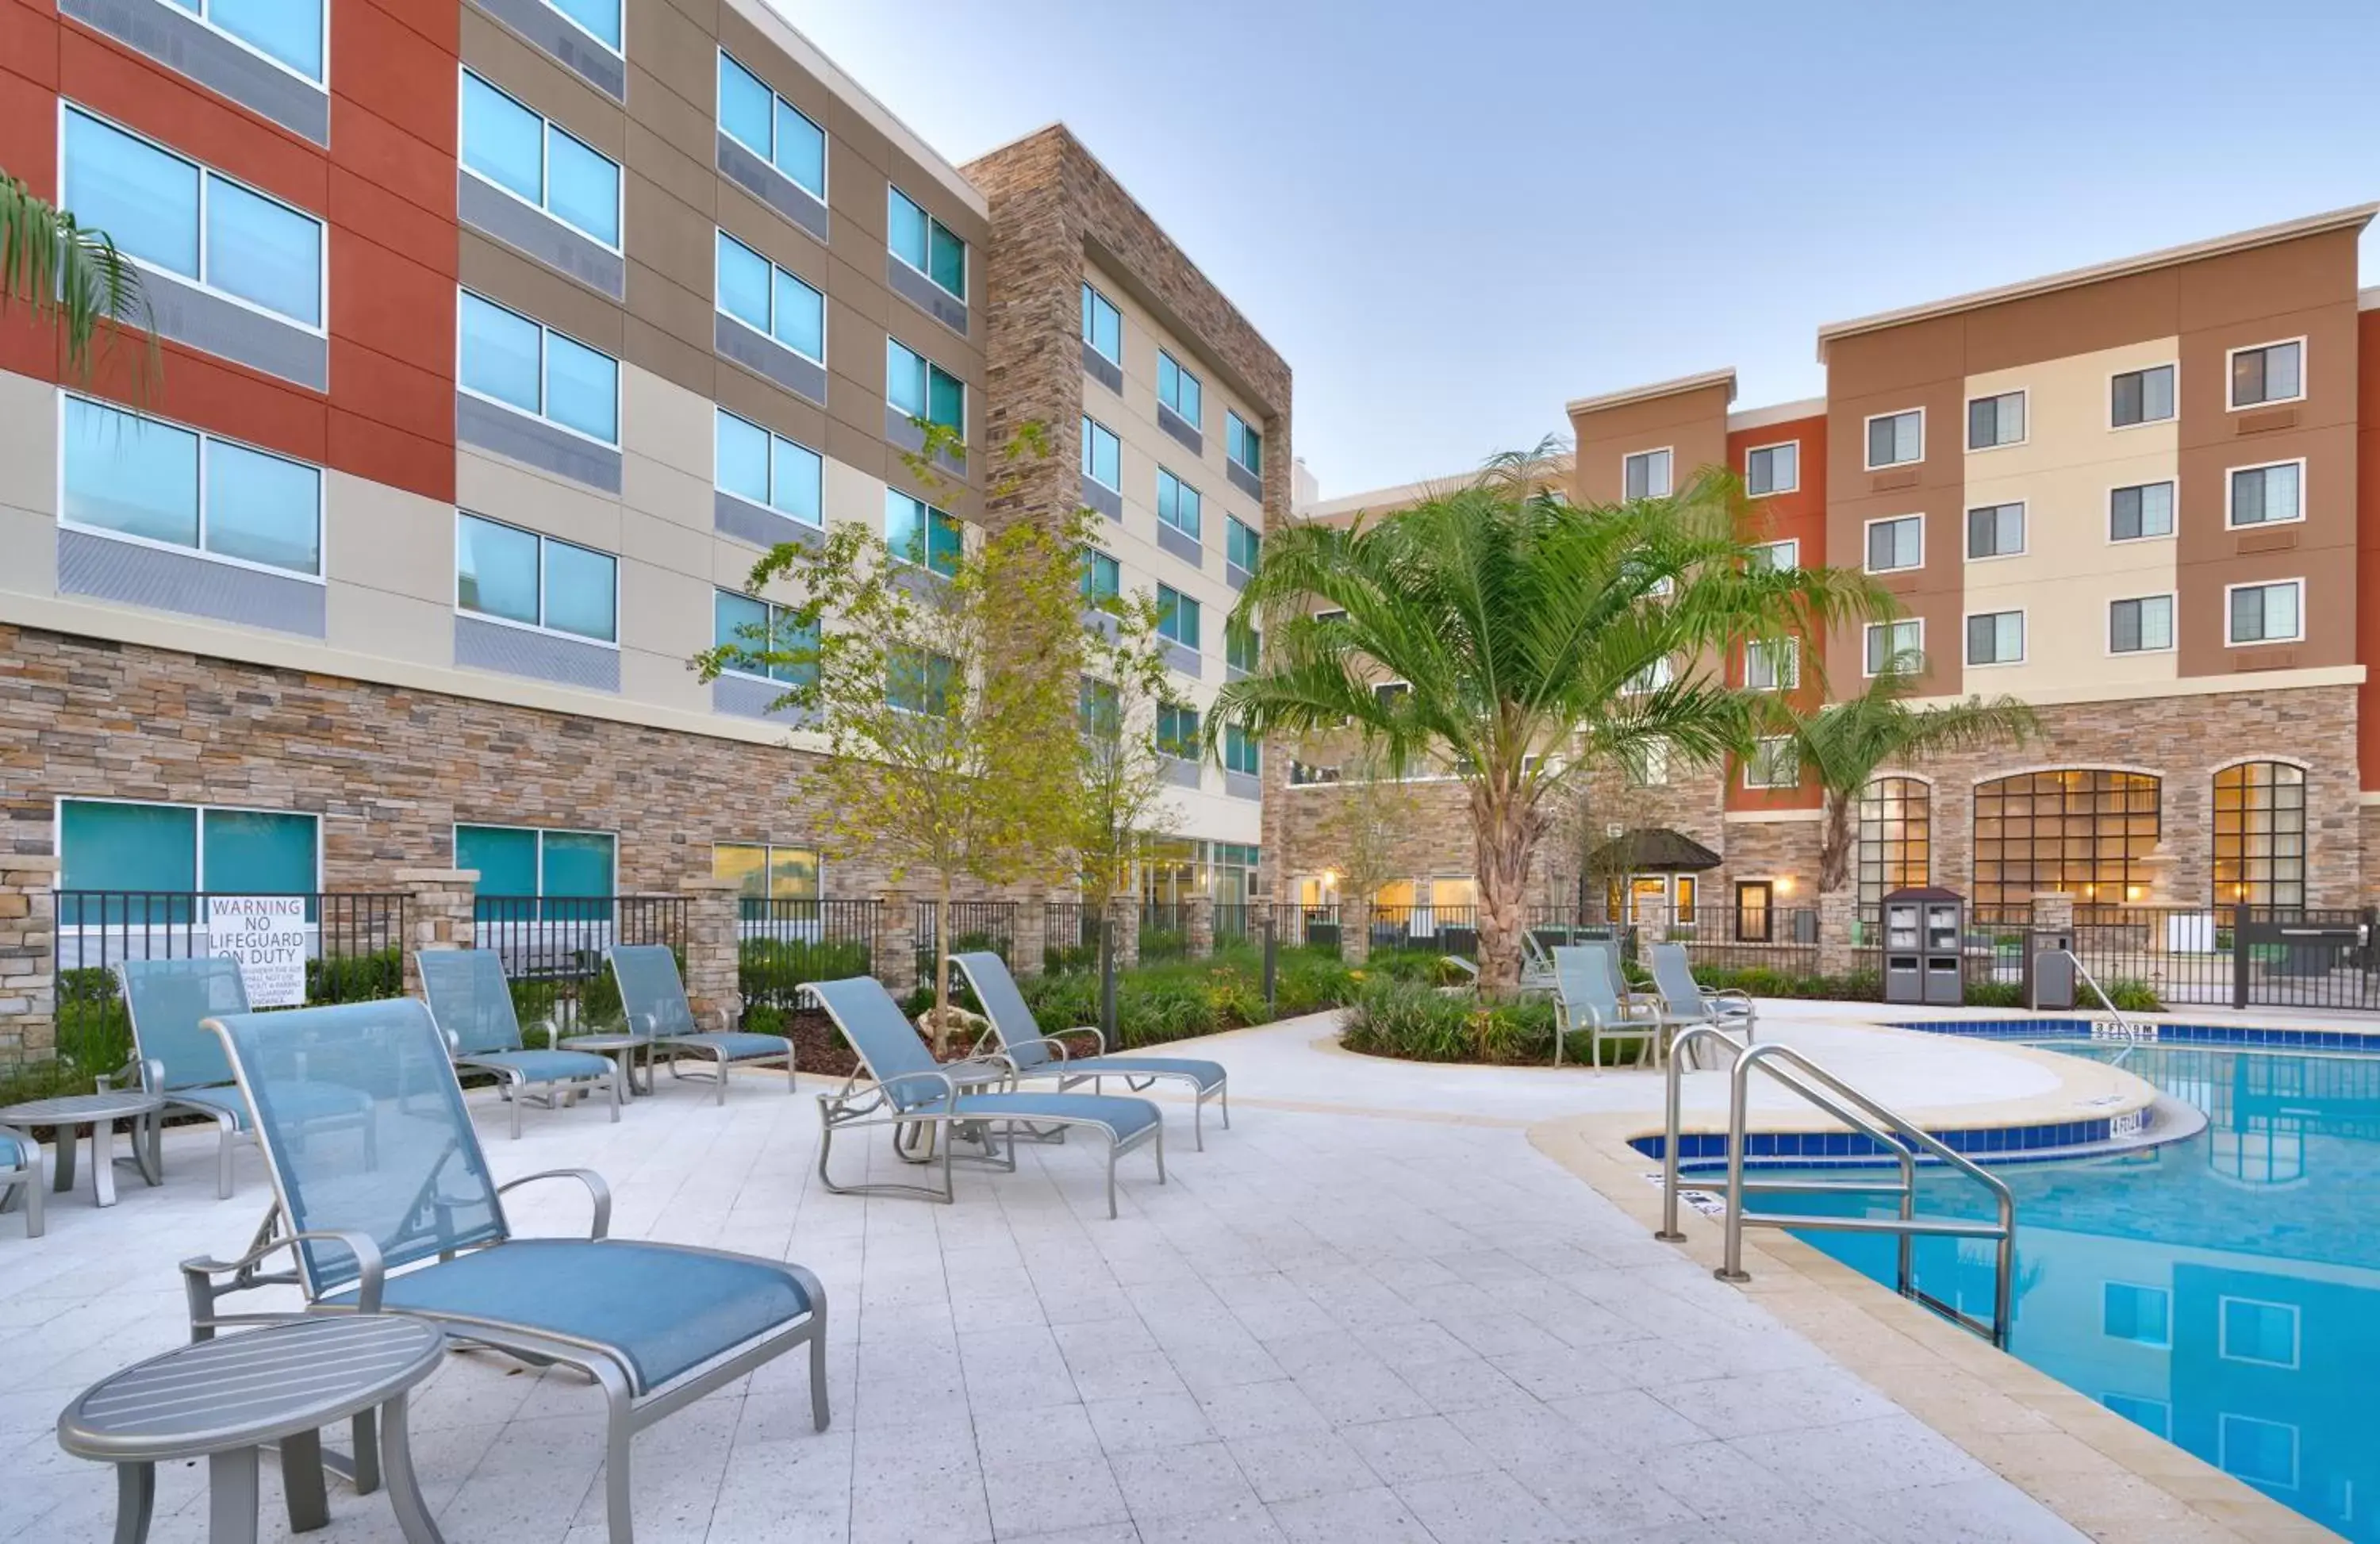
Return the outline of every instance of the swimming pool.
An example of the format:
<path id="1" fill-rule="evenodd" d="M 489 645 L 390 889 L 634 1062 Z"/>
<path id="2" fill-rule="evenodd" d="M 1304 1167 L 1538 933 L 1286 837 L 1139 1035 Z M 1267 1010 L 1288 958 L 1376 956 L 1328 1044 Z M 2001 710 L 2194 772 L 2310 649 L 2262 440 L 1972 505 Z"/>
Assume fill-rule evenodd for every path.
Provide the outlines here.
<path id="1" fill-rule="evenodd" d="M 2208 1114 L 2207 1129 L 2178 1143 L 2122 1157 L 2001 1168 L 2018 1200 L 2017 1285 L 2011 1353 L 2348 1538 L 2380 1544 L 2380 1416 L 2371 1404 L 2380 1368 L 2380 1056 L 2289 1053 L 2168 1045 L 2120 1046 L 2069 1040 L 2041 1042 L 2061 1052 L 2115 1062 Z M 1925 1292 L 1987 1317 L 1993 1295 L 1991 1246 L 1956 1240 L 1917 1241 L 1917 1282 Z M 1896 1245 L 1890 1236 L 1810 1233 L 1804 1240 L 1880 1280 L 1889 1281 Z M 1921 1176 L 1922 1208 L 1983 1217 L 1980 1186 L 1933 1170 Z M 1770 1198 L 1763 1209 L 1854 1211 L 1858 1197 Z"/>

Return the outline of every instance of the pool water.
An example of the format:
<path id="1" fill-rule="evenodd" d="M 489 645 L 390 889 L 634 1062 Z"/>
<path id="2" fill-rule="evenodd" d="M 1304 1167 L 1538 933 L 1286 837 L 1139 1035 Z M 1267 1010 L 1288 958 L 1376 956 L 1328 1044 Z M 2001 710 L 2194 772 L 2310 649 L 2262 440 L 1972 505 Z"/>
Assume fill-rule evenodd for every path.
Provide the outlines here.
<path id="1" fill-rule="evenodd" d="M 2351 1539 L 2380 1541 L 2380 1058 L 2068 1041 L 2048 1047 L 2119 1064 L 2209 1115 L 2206 1131 L 2180 1143 L 2121 1158 L 1998 1168 L 2018 1201 L 2017 1304 L 2010 1350 L 2035 1367 Z M 1993 1246 L 1973 1241 L 1919 1239 L 1915 1258 L 1919 1288 L 1988 1320 L 1993 1298 Z M 1805 1241 L 1888 1283 L 1897 1246 L 1891 1236 L 1809 1232 Z M 1984 1218 L 1990 1208 L 1973 1181 L 1932 1169 L 1921 1175 L 1921 1209 Z M 1763 1198 L 1762 1210 L 1888 1213 L 1886 1201 L 1816 1195 Z"/>

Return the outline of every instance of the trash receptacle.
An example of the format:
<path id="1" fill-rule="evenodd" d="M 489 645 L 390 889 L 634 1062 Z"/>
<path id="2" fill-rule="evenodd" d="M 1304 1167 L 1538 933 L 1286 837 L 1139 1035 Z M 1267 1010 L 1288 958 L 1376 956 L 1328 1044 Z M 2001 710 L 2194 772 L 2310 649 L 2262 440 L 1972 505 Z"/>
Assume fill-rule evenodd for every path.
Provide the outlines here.
<path id="1" fill-rule="evenodd" d="M 2076 966 L 2070 952 L 2074 941 L 2070 932 L 2059 930 L 2035 930 L 2031 932 L 2026 956 L 2025 1002 L 2034 1010 L 2071 1011 L 2077 1004 Z"/>

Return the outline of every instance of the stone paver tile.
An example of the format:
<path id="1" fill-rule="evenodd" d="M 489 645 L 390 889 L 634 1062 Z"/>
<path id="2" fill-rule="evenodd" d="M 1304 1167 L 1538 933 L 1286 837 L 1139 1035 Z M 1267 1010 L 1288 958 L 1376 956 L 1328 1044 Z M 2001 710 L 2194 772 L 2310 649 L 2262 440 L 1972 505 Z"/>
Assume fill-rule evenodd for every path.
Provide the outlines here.
<path id="1" fill-rule="evenodd" d="M 1331 1494 L 1275 1504 L 1268 1509 L 1283 1535 L 1294 1544 L 1436 1544 L 1431 1534 L 1390 1489 L 1382 1489 Z"/>
<path id="2" fill-rule="evenodd" d="M 1896 1405 L 1852 1375 L 1836 1368 L 1811 1368 L 1652 1386 L 1646 1392 L 1713 1436 L 1729 1438 L 1816 1426 L 1828 1426 L 1898 1414 Z"/>
<path id="3" fill-rule="evenodd" d="M 1192 1515 L 1154 1519 L 1138 1526 L 1138 1544 L 1282 1544 L 1283 1535 L 1263 1507 L 1245 1507 Z"/>
<path id="4" fill-rule="evenodd" d="M 1097 1525 L 1128 1523 L 1130 1514 L 1105 1458 L 1095 1453 L 1046 1460 L 988 1464 L 983 1474 L 993 1528 L 999 1537 L 1062 1531 Z"/>
<path id="5" fill-rule="evenodd" d="M 1339 1434 L 1322 1431 L 1240 1440 L 1226 1444 L 1258 1498 L 1267 1504 L 1324 1494 L 1372 1489 L 1382 1482 L 1380 1477 Z"/>
<path id="6" fill-rule="evenodd" d="M 1241 1509 L 1253 1510 L 1260 1503 L 1224 1442 L 1214 1441 L 1157 1451 L 1115 1455 L 1110 1462 L 1135 1523 Z"/>
<path id="7" fill-rule="evenodd" d="M 1996 1477 L 1912 1488 L 1866 1499 L 1855 1514 L 1864 1526 L 1883 1538 L 1924 1538 L 1929 1544 L 2077 1544 L 2087 1537 L 2014 1487 Z"/>
<path id="8" fill-rule="evenodd" d="M 1563 1544 L 1581 1536 L 1510 1476 L 1496 1474 L 1432 1479 L 1397 1487 L 1398 1495 L 1439 1544 Z"/>
<path id="9" fill-rule="evenodd" d="M 1541 1414 L 1543 1404 L 1496 1366 L 1478 1357 L 1466 1356 L 1461 1360 L 1437 1361 L 1397 1368 L 1397 1373 L 1440 1415 L 1497 1405 L 1511 1405 Z"/>
<path id="10" fill-rule="evenodd" d="M 1615 1455 L 1634 1454 L 1705 1441 L 1713 1435 L 1643 1391 L 1622 1389 L 1549 1402 L 1549 1408 L 1606 1452 Z"/>
<path id="11" fill-rule="evenodd" d="M 1597 1462 L 1530 1454 L 1516 1460 L 1507 1454 L 1505 1469 L 1561 1521 L 1583 1537 L 1599 1540 L 1609 1535 L 1678 1525 L 1697 1520 L 1698 1512 L 1660 1486 L 1639 1465 L 1607 1454 Z"/>
<path id="12" fill-rule="evenodd" d="M 1761 1434 L 1730 1440 L 1730 1447 L 1773 1473 L 1792 1477 L 1796 1484 L 1818 1500 L 1834 1500 L 1919 1486 L 1985 1478 L 1991 1472 L 1943 1437 L 1906 1415 L 1896 1415 L 1826 1427 Z"/>
<path id="13" fill-rule="evenodd" d="M 1196 1396 L 1199 1407 L 1216 1436 L 1228 1440 L 1330 1430 L 1330 1419 L 1295 1381 L 1285 1380 L 1275 1382 L 1251 1384 L 1213 1390 Z"/>
<path id="14" fill-rule="evenodd" d="M 1302 1371 L 1293 1380 L 1333 1424 L 1342 1426 L 1432 1414 L 1429 1403 L 1381 1362 L 1367 1359 L 1327 1364 Z"/>
<path id="15" fill-rule="evenodd" d="M 1432 1416 L 1344 1427 L 1340 1434 L 1383 1482 L 1401 1488 L 1409 1482 L 1479 1473 L 1495 1468 L 1495 1459 L 1475 1444 L 1443 1416 Z"/>

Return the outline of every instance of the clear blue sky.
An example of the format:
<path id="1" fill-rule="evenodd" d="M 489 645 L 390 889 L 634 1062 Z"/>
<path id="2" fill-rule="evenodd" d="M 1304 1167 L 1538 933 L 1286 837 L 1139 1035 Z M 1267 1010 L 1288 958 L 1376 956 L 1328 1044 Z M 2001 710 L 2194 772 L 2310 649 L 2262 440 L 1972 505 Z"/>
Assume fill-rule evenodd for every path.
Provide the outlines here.
<path id="1" fill-rule="evenodd" d="M 1861 0 L 1206 0 L 1184 6 L 1105 0 L 773 0 L 794 23 L 954 162 L 1062 117 L 1288 359 L 1295 373 L 1295 446 L 1330 496 L 1461 469 L 1562 428 L 1565 399 L 1732 363 L 1742 407 L 1821 391 L 1812 336 L 1816 324 L 2380 198 L 2380 5 L 2374 0 L 2031 0 L 1888 7 Z M 2380 284 L 2380 239 L 2366 236 L 2363 282 Z"/>

